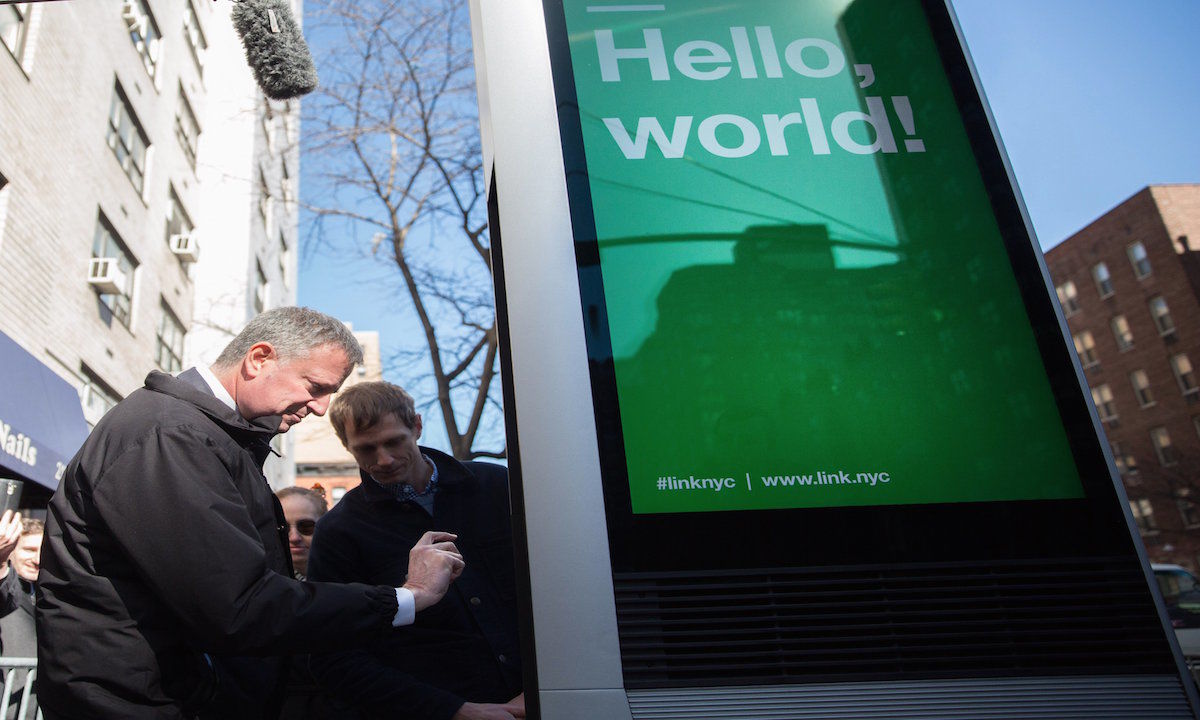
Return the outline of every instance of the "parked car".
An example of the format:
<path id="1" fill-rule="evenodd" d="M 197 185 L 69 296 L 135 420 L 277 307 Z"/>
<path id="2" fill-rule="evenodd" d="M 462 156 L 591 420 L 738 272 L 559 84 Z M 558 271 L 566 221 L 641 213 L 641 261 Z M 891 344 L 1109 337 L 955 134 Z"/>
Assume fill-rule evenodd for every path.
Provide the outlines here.
<path id="1" fill-rule="evenodd" d="M 1174 629 L 1181 649 L 1195 676 L 1200 669 L 1200 581 L 1191 572 L 1179 565 L 1154 563 L 1152 568 L 1165 602 L 1169 618 Z"/>

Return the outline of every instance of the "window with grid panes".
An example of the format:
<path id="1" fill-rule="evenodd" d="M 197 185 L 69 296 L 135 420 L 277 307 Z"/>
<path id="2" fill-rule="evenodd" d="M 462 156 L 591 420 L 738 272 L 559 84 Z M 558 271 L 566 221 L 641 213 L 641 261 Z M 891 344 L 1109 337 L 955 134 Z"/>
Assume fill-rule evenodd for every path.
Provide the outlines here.
<path id="1" fill-rule="evenodd" d="M 182 369 L 182 358 L 184 342 L 186 332 L 182 324 L 164 301 L 160 301 L 160 312 L 156 335 L 156 365 L 165 372 L 173 373 Z"/>
<path id="2" fill-rule="evenodd" d="M 1106 384 L 1102 384 L 1092 389 L 1091 393 L 1096 407 L 1101 420 L 1107 422 L 1116 419 L 1117 415 L 1113 394 L 1111 388 Z"/>
<path id="3" fill-rule="evenodd" d="M 1131 329 L 1127 319 L 1124 315 L 1117 315 L 1110 322 L 1111 328 L 1119 350 L 1125 351 L 1133 347 L 1133 337 Z"/>
<path id="4" fill-rule="evenodd" d="M 254 294 L 254 306 L 256 313 L 261 313 L 266 309 L 268 289 L 268 280 L 260 262 L 256 261 L 256 276 Z"/>
<path id="5" fill-rule="evenodd" d="M 111 410 L 119 400 L 117 394 L 87 367 L 83 366 L 82 371 L 84 383 L 80 391 L 81 402 L 85 419 L 90 427 L 94 427 L 107 411 Z"/>
<path id="6" fill-rule="evenodd" d="M 1078 301 L 1078 291 L 1073 281 L 1068 281 L 1056 286 L 1056 291 L 1065 315 L 1070 316 L 1078 312 L 1080 308 Z"/>
<path id="7" fill-rule="evenodd" d="M 1082 365 L 1086 368 L 1094 366 L 1100 362 L 1095 351 L 1095 341 L 1090 331 L 1084 331 L 1073 336 L 1074 343 Z"/>
<path id="8" fill-rule="evenodd" d="M 175 116 L 175 134 L 190 165 L 194 171 L 196 167 L 200 129 L 193 110 L 181 86 L 179 90 Z"/>
<path id="9" fill-rule="evenodd" d="M 94 235 L 92 258 L 110 258 L 116 260 L 119 273 L 117 279 L 118 293 L 99 293 L 100 299 L 109 309 L 114 317 L 124 326 L 129 327 L 131 316 L 131 304 L 134 282 L 134 275 L 137 264 L 106 218 L 101 215 L 98 219 Z"/>
<path id="10" fill-rule="evenodd" d="M 1113 288 L 1111 280 L 1111 275 L 1106 263 L 1101 262 L 1096 264 L 1092 269 L 1092 273 L 1099 295 L 1103 298 L 1113 295 Z"/>
<path id="11" fill-rule="evenodd" d="M 1115 464 L 1118 470 L 1122 476 L 1133 475 L 1138 472 L 1138 465 L 1136 457 L 1126 451 L 1124 447 L 1120 443 L 1112 442 L 1111 447 Z"/>
<path id="12" fill-rule="evenodd" d="M 1160 295 L 1152 298 L 1148 301 L 1148 307 L 1156 325 L 1161 335 L 1167 335 L 1174 332 L 1175 326 L 1166 300 Z"/>
<path id="13" fill-rule="evenodd" d="M 1184 525 L 1189 528 L 1200 525 L 1200 508 L 1193 499 L 1191 489 L 1186 487 L 1178 489 L 1178 494 L 1177 505 Z"/>
<path id="14" fill-rule="evenodd" d="M 179 234 L 190 234 L 194 228 L 193 224 L 174 188 L 172 186 L 169 190 L 169 200 L 166 217 L 164 238 L 169 244 L 171 236 Z"/>
<path id="15" fill-rule="evenodd" d="M 26 2 L 0 6 L 0 41 L 18 62 L 22 62 L 24 51 L 25 41 L 28 29 L 30 8 L 31 3 Z"/>
<path id="16" fill-rule="evenodd" d="M 1144 278 L 1150 275 L 1152 270 L 1145 246 L 1140 242 L 1135 242 L 1127 248 L 1127 253 L 1135 274 L 1138 279 Z"/>
<path id="17" fill-rule="evenodd" d="M 1150 386 L 1150 382 L 1147 373 L 1143 370 L 1139 369 L 1130 373 L 1130 381 L 1137 399 L 1140 407 L 1148 407 L 1154 404 L 1155 402 Z"/>
<path id="18" fill-rule="evenodd" d="M 1188 357 L 1184 352 L 1171 357 L 1170 362 L 1178 384 L 1183 395 L 1191 395 L 1199 391 L 1193 367 Z"/>
<path id="19" fill-rule="evenodd" d="M 157 79 L 162 41 L 162 36 L 158 26 L 145 0 L 123 0 L 121 13 L 135 50 L 141 58 L 144 66 L 151 77 Z"/>
<path id="20" fill-rule="evenodd" d="M 193 4 L 192 0 L 184 0 L 185 4 L 183 31 L 199 74 L 202 78 L 208 45 Z"/>
<path id="21" fill-rule="evenodd" d="M 107 143 L 122 168 L 140 195 L 144 189 L 146 162 L 149 140 L 136 118 L 128 99 L 118 84 L 114 89 L 108 124 Z"/>
<path id="22" fill-rule="evenodd" d="M 1137 525 L 1142 532 L 1151 532 L 1157 530 L 1157 524 L 1154 515 L 1152 505 L 1148 499 L 1144 498 L 1129 501 L 1133 517 Z"/>
<path id="23" fill-rule="evenodd" d="M 1161 465 L 1166 466 L 1174 465 L 1178 460 L 1177 454 L 1170 437 L 1169 433 L 1165 427 L 1158 427 L 1150 430 L 1150 436 L 1159 461 Z"/>

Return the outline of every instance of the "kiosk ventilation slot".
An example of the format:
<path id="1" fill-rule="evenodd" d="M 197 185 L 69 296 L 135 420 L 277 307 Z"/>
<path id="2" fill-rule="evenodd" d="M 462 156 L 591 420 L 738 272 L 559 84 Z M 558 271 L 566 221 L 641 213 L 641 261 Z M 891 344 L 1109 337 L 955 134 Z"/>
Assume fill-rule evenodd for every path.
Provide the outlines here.
<path id="1" fill-rule="evenodd" d="M 1174 673 L 1174 664 L 1161 638 L 1163 632 L 1136 561 L 1122 558 L 1094 558 L 1047 562 L 969 564 L 682 573 L 619 573 L 614 575 L 620 643 L 626 688 L 752 685 L 761 683 L 1036 675 Z"/>

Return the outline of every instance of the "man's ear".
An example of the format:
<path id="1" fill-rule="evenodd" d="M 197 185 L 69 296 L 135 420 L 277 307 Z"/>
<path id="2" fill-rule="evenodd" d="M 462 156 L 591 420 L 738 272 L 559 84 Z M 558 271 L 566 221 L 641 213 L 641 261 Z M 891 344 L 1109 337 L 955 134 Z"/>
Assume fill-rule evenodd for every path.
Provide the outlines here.
<path id="1" fill-rule="evenodd" d="M 272 345 L 267 342 L 260 342 L 253 345 L 247 353 L 242 364 L 243 374 L 248 380 L 261 374 L 273 363 L 277 361 L 277 357 Z"/>
<path id="2" fill-rule="evenodd" d="M 423 426 L 422 425 L 422 419 L 420 414 L 416 414 L 413 425 L 413 431 L 414 439 L 419 439 L 421 436 Z"/>

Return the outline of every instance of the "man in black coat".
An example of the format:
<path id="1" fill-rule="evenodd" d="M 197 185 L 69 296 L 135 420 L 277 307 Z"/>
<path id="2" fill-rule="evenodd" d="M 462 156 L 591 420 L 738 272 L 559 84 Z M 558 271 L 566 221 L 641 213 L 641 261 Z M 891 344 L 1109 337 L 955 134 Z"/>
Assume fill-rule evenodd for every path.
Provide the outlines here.
<path id="1" fill-rule="evenodd" d="M 359 465 L 362 481 L 318 522 L 307 565 L 312 579 L 386 584 L 403 579 L 408 568 L 402 549 L 432 526 L 456 533 L 456 544 L 466 560 L 466 568 L 438 607 L 418 618 L 413 625 L 358 648 L 312 656 L 310 663 L 319 684 L 371 720 L 511 720 L 525 717 L 521 680 L 513 553 L 506 468 L 491 463 L 459 462 L 447 455 L 417 444 L 422 427 L 411 398 L 400 388 L 387 382 L 364 382 L 345 389 L 335 400 L 329 414 L 333 428 Z"/>
<path id="2" fill-rule="evenodd" d="M 402 587 L 308 583 L 293 579 L 282 512 L 261 470 L 273 437 L 311 413 L 324 414 L 330 397 L 363 355 L 360 346 L 342 322 L 305 308 L 279 308 L 259 315 L 231 342 L 211 368 L 195 368 L 176 377 L 156 372 L 101 420 L 67 468 L 48 510 L 37 607 L 39 695 L 46 720 L 181 720 L 186 719 L 263 720 L 277 716 L 288 653 L 348 647 L 412 622 L 414 613 L 438 601 L 463 565 L 450 534 L 426 533 L 411 550 L 412 573 Z"/>

